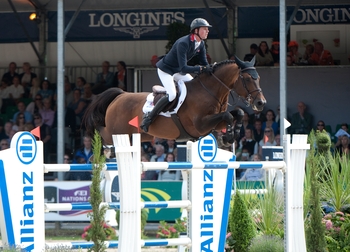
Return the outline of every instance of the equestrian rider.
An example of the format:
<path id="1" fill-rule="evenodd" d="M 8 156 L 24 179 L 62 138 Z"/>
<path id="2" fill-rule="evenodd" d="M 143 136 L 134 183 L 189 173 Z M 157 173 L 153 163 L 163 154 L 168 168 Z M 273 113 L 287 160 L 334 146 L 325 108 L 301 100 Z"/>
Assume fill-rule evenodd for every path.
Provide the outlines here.
<path id="1" fill-rule="evenodd" d="M 194 73 L 209 72 L 212 70 L 207 61 L 205 45 L 204 41 L 208 36 L 210 24 L 204 18 L 195 18 L 190 25 L 190 34 L 179 38 L 173 45 L 170 51 L 160 60 L 156 63 L 158 75 L 162 83 L 166 90 L 166 96 L 162 97 L 154 107 L 152 111 L 144 115 L 142 123 L 140 127 L 144 132 L 148 132 L 148 127 L 155 119 L 160 112 L 164 109 L 166 105 L 174 100 L 176 96 L 176 90 L 174 82 L 179 80 L 188 81 L 194 78 L 188 73 Z M 188 66 L 186 63 L 196 55 L 199 55 L 199 66 Z"/>

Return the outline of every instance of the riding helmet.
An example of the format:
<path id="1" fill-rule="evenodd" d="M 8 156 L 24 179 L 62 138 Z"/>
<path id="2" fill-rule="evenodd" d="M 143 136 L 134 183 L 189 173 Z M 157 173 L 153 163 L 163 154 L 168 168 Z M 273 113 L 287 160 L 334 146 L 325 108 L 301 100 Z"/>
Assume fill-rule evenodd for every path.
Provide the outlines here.
<path id="1" fill-rule="evenodd" d="M 212 27 L 205 19 L 201 18 L 197 18 L 193 20 L 190 26 L 190 30 L 191 32 L 195 29 L 201 27 Z"/>

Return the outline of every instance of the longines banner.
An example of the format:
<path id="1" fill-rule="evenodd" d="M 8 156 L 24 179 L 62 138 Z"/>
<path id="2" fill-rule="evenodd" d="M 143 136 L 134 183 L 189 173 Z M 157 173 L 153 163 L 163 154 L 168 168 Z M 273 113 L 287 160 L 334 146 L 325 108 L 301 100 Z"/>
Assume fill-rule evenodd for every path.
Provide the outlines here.
<path id="1" fill-rule="evenodd" d="M 112 41 L 155 40 L 167 40 L 167 26 L 173 22 L 185 23 L 189 26 L 191 22 L 194 18 L 201 17 L 206 19 L 211 23 L 213 22 L 205 8 L 199 9 L 163 9 L 141 10 L 127 10 L 85 11 L 80 12 L 67 37 L 67 41 Z M 227 37 L 227 23 L 225 15 L 225 8 L 211 9 L 215 21 L 214 22 L 218 24 L 219 30 L 222 36 Z M 50 23 L 49 24 L 49 41 L 56 41 L 57 29 L 57 24 L 55 20 L 57 19 L 56 12 L 49 14 Z M 218 38 L 218 32 L 214 29 L 210 29 L 209 38 Z M 71 18 L 74 12 L 66 12 L 66 24 Z"/>
<path id="2" fill-rule="evenodd" d="M 213 39 L 218 38 L 220 33 L 223 37 L 227 37 L 227 20 L 225 8 L 216 8 L 210 9 L 213 15 L 214 22 L 205 7 L 196 9 L 161 9 L 139 10 L 129 10 L 81 11 L 77 17 L 66 38 L 66 41 L 127 41 L 150 40 L 167 40 L 167 26 L 173 22 L 180 22 L 189 25 L 194 18 L 198 17 L 202 17 L 206 19 L 211 23 L 215 23 L 218 25 L 218 31 L 214 28 L 210 29 L 209 39 Z M 278 34 L 279 26 L 279 6 L 267 7 L 238 7 L 238 38 L 252 37 L 256 38 L 263 37 L 273 37 Z M 350 24 L 350 5 L 333 5 L 329 6 L 303 6 L 299 8 L 292 24 L 296 25 L 319 24 Z M 0 43 L 23 42 L 29 42 L 20 24 L 13 13 L 1 13 L 0 18 Z M 33 21 L 29 21 L 29 17 L 30 13 L 18 13 L 23 24 L 33 41 L 38 41 L 39 35 L 37 24 Z M 48 41 L 53 42 L 57 41 L 57 12 L 48 12 Z M 75 12 L 65 12 L 65 24 L 67 25 Z M 287 8 L 287 21 L 294 10 L 293 5 Z"/>

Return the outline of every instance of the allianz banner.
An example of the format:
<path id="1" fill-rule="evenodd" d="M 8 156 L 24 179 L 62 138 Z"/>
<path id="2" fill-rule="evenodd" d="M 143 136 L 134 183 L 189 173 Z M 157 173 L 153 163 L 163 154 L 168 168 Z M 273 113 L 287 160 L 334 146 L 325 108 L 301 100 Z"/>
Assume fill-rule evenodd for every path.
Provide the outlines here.
<path id="1" fill-rule="evenodd" d="M 168 25 L 174 22 L 186 23 L 189 26 L 193 19 L 199 17 L 207 19 L 209 23 L 217 23 L 219 30 L 217 31 L 215 28 L 210 29 L 209 38 L 218 38 L 218 31 L 222 36 L 227 38 L 227 20 L 225 14 L 225 8 L 219 8 L 211 9 L 213 16 L 214 22 L 204 7 L 200 9 L 163 9 L 141 10 L 125 10 L 87 11 L 81 11 L 70 30 L 65 41 L 122 41 L 145 40 L 167 40 L 167 29 Z M 48 41 L 57 41 L 57 12 L 49 12 L 49 32 Z M 75 12 L 65 12 L 65 23 L 67 24 Z"/>

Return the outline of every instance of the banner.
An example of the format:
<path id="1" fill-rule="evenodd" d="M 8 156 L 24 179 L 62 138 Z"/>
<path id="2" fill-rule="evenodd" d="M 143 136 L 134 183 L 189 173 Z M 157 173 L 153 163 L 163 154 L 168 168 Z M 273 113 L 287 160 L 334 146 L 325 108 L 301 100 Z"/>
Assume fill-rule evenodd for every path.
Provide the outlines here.
<path id="1" fill-rule="evenodd" d="M 44 197 L 46 203 L 72 203 L 89 202 L 90 190 L 91 181 L 46 181 L 44 184 Z M 141 181 L 141 201 L 158 201 L 181 200 L 181 193 L 182 181 Z M 65 211 L 45 213 L 45 221 L 90 221 L 89 217 L 87 216 L 88 210 L 82 211 Z M 156 209 L 149 209 L 148 220 L 150 222 L 157 222 L 161 220 L 169 221 L 173 221 L 176 219 L 181 217 L 181 209 L 177 208 L 162 209 L 158 208 Z"/>
<path id="2" fill-rule="evenodd" d="M 268 7 L 242 7 L 238 8 L 238 38 L 254 38 L 265 37 L 279 38 L 279 6 L 270 6 Z M 325 24 L 350 24 L 350 5 L 332 5 L 330 6 L 301 6 L 298 10 L 294 19 L 291 25 Z M 295 6 L 287 6 L 286 21 L 288 22 L 294 10 Z"/>
<path id="3" fill-rule="evenodd" d="M 167 35 L 167 29 L 168 25 L 174 22 L 186 23 L 189 27 L 193 19 L 199 17 L 207 19 L 209 23 L 214 23 L 205 8 L 195 9 L 161 9 L 139 10 L 129 10 L 81 11 L 75 21 L 66 37 L 66 41 L 116 41 L 161 40 L 168 40 Z M 227 20 L 225 14 L 225 8 L 212 8 L 211 11 L 214 18 L 214 22 L 219 26 L 219 31 L 223 37 L 227 37 Z M 57 12 L 49 12 L 48 41 L 57 41 Z M 218 38 L 217 29 L 211 28 L 208 38 Z M 75 12 L 65 12 L 65 23 L 67 24 Z"/>

